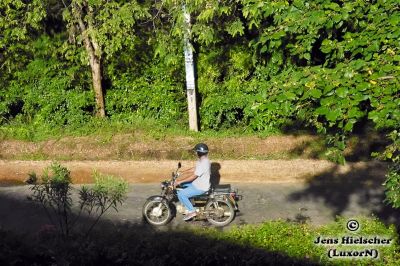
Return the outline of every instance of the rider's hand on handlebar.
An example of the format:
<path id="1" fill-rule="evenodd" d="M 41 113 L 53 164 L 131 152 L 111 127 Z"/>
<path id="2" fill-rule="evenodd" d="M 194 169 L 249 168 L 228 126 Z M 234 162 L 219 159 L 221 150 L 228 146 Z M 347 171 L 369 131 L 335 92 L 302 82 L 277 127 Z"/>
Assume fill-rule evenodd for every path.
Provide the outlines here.
<path id="1" fill-rule="evenodd" d="M 179 181 L 175 181 L 173 185 L 173 188 L 175 188 L 180 185 L 180 182 Z"/>

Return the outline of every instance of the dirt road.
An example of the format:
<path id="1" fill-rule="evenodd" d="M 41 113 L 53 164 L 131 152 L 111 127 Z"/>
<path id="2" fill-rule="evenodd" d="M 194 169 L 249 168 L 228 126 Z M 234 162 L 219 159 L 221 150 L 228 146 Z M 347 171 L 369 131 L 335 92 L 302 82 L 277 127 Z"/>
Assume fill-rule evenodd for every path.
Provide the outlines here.
<path id="1" fill-rule="evenodd" d="M 347 217 L 354 217 L 358 215 L 374 215 L 389 223 L 400 223 L 400 213 L 386 206 L 382 202 L 384 193 L 382 187 L 376 186 L 367 187 L 360 179 L 350 184 L 345 184 L 340 190 L 338 187 L 313 183 L 235 183 L 234 186 L 244 198 L 239 203 L 240 211 L 232 224 L 235 225 L 260 223 L 267 220 L 274 220 L 279 219 L 300 222 L 307 222 L 317 225 L 325 224 L 334 220 L 337 214 Z M 43 210 L 40 206 L 34 205 L 26 198 L 29 193 L 28 186 L 12 186 L 10 187 L 0 187 L 0 228 L 22 232 L 37 232 L 45 224 L 49 223 Z M 158 194 L 160 190 L 158 183 L 143 184 L 137 183 L 130 185 L 128 197 L 118 211 L 110 210 L 105 217 L 109 229 L 118 230 L 120 226 L 127 224 L 142 223 L 141 213 L 143 204 L 148 196 Z M 197 221 L 189 223 L 182 222 L 182 216 L 178 215 L 171 223 L 163 228 L 178 228 L 182 226 L 210 226 L 206 221 Z"/>
<path id="2" fill-rule="evenodd" d="M 244 197 L 244 201 L 240 202 L 240 212 L 233 224 L 259 223 L 265 220 L 281 219 L 299 221 L 306 221 L 317 224 L 323 224 L 333 220 L 338 215 L 350 216 L 374 214 L 384 221 L 398 223 L 400 221 L 398 212 L 383 204 L 384 194 L 382 184 L 384 180 L 386 165 L 376 162 L 362 162 L 338 166 L 325 161 L 305 160 L 298 160 L 286 161 L 275 160 L 271 161 L 219 161 L 213 163 L 213 180 L 217 183 L 232 183 Z M 93 169 L 106 173 L 122 176 L 131 183 L 128 197 L 118 213 L 112 211 L 105 217 L 115 224 L 127 222 L 134 223 L 141 221 L 141 208 L 147 197 L 159 193 L 159 181 L 167 178 L 176 165 L 176 161 L 83 161 L 79 162 L 63 162 L 71 170 L 74 181 L 78 183 L 86 183 L 90 180 L 90 174 Z M 0 191 L 0 226 L 20 230 L 36 230 L 47 220 L 41 209 L 36 207 L 26 200 L 29 191 L 27 186 L 7 186 L 6 183 L 21 182 L 30 171 L 40 171 L 52 162 L 46 161 L 0 161 L 0 177 L 3 181 Z M 180 226 L 184 224 L 179 217 L 172 222 L 170 226 Z M 190 162 L 184 161 L 183 166 L 190 166 Z"/>

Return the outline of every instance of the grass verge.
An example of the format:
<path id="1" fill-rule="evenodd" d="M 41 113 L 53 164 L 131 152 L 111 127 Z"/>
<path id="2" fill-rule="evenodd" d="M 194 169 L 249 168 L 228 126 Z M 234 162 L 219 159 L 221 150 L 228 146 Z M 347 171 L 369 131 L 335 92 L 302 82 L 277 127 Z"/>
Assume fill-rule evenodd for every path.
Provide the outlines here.
<path id="1" fill-rule="evenodd" d="M 400 265 L 400 259 L 398 237 L 394 224 L 388 227 L 378 220 L 364 217 L 358 217 L 354 219 L 360 224 L 360 229 L 354 232 L 350 231 L 346 228 L 348 220 L 340 217 L 336 221 L 321 227 L 315 227 L 305 223 L 297 223 L 282 221 L 272 221 L 259 225 L 247 225 L 234 228 L 226 232 L 221 232 L 214 230 L 197 231 L 196 233 L 202 235 L 206 235 L 217 240 L 222 239 L 245 246 L 264 249 L 265 250 L 278 252 L 297 259 L 305 259 L 326 265 Z M 361 238 L 368 239 L 390 239 L 390 244 L 357 244 L 351 243 L 350 239 L 355 240 Z M 354 255 L 366 250 L 376 250 L 378 258 L 356 256 Z M 323 238 L 326 244 L 315 244 L 315 242 L 320 242 Z M 329 250 L 337 250 L 331 253 L 332 259 L 328 255 Z M 341 253 L 346 257 L 333 256 Z M 351 257 L 348 252 L 353 252 Z"/>
<path id="2" fill-rule="evenodd" d="M 11 123 L 0 127 L 0 159 L 21 160 L 143 160 L 166 159 L 180 160 L 191 159 L 193 154 L 188 150 L 198 142 L 205 142 L 211 146 L 214 159 L 240 159 L 247 160 L 256 159 L 260 160 L 283 159 L 287 160 L 300 158 L 305 159 L 329 159 L 327 155 L 327 147 L 323 137 L 314 135 L 313 132 L 295 129 L 291 132 L 285 132 L 272 128 L 266 131 L 256 132 L 247 127 L 235 127 L 227 129 L 213 130 L 203 130 L 199 132 L 188 131 L 186 123 L 178 120 L 176 124 L 164 125 L 153 119 L 134 118 L 124 121 L 113 120 L 109 118 L 103 119 L 94 118 L 79 126 L 52 127 L 46 124 L 33 124 Z M 348 140 L 348 146 L 344 152 L 345 156 L 349 161 L 370 160 L 372 152 L 381 151 L 387 144 L 383 135 L 367 132 L 363 135 L 354 136 Z M 5 146 L 13 146 L 7 153 Z M 6 141 L 15 143 L 2 145 Z"/>

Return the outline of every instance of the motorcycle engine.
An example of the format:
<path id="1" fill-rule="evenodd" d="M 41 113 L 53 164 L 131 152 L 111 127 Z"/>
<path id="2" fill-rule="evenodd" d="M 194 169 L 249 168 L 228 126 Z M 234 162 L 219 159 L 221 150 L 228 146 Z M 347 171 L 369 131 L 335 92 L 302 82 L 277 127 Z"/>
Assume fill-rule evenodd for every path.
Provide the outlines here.
<path id="1" fill-rule="evenodd" d="M 186 214 L 187 211 L 185 207 L 180 202 L 176 204 L 176 208 L 177 212 L 182 214 Z"/>

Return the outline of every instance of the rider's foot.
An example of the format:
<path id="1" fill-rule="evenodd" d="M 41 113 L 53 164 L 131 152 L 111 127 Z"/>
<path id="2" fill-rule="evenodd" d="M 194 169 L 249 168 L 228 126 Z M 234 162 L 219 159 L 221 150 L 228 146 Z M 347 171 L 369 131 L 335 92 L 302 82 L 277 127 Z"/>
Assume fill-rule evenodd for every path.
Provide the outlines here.
<path id="1" fill-rule="evenodd" d="M 187 221 L 193 218 L 197 215 L 195 211 L 193 212 L 191 212 L 185 215 L 183 218 L 184 221 Z"/>

